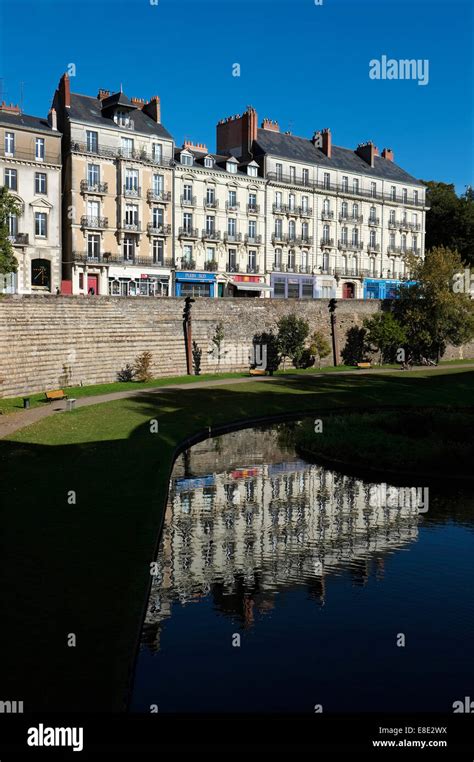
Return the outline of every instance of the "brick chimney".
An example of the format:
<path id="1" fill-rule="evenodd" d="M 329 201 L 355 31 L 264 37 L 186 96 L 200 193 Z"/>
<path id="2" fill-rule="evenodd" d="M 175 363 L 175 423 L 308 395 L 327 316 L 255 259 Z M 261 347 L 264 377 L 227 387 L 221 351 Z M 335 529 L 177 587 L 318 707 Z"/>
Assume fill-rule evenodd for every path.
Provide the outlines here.
<path id="1" fill-rule="evenodd" d="M 279 125 L 277 121 L 274 121 L 266 118 L 262 120 L 261 127 L 261 128 L 267 130 L 278 132 L 280 131 Z"/>
<path id="2" fill-rule="evenodd" d="M 160 123 L 161 119 L 160 98 L 157 96 L 153 96 L 147 104 L 146 102 L 142 108 L 143 112 L 152 118 L 155 122 Z"/>
<path id="3" fill-rule="evenodd" d="M 48 122 L 52 130 L 57 131 L 58 127 L 57 126 L 57 114 L 56 110 L 53 106 L 49 111 L 48 118 Z"/>
<path id="4" fill-rule="evenodd" d="M 21 110 L 19 106 L 12 103 L 9 105 L 4 101 L 2 101 L 0 105 L 0 112 L 5 113 L 20 115 L 21 114 Z"/>
<path id="5" fill-rule="evenodd" d="M 217 153 L 226 155 L 230 154 L 245 159 L 249 157 L 251 153 L 253 142 L 257 139 L 258 123 L 257 113 L 253 107 L 248 106 L 246 111 L 241 115 L 231 116 L 220 121 L 216 127 L 216 137 Z"/>
<path id="6" fill-rule="evenodd" d="M 131 97 L 131 101 L 134 106 L 139 109 L 143 109 L 145 103 L 144 99 L 133 97 Z"/>
<path id="7" fill-rule="evenodd" d="M 392 162 L 394 161 L 394 154 L 391 148 L 384 148 L 382 151 L 382 157 Z"/>
<path id="8" fill-rule="evenodd" d="M 378 156 L 378 151 L 375 145 L 370 141 L 362 144 L 359 144 L 355 152 L 359 156 L 369 165 L 374 168 L 374 159 L 377 154 Z"/>
<path id="9" fill-rule="evenodd" d="M 59 84 L 58 89 L 59 93 L 60 103 L 63 108 L 70 108 L 71 103 L 70 98 L 70 80 L 68 74 L 64 73 L 61 78 Z"/>
<path id="10" fill-rule="evenodd" d="M 194 143 L 191 141 L 184 141 L 183 145 L 183 149 L 187 149 L 192 151 L 199 152 L 204 154 L 208 154 L 208 150 L 206 145 L 201 143 Z"/>
<path id="11" fill-rule="evenodd" d="M 109 97 L 111 93 L 110 92 L 109 90 L 101 89 L 99 89 L 97 97 L 97 99 L 101 101 Z"/>

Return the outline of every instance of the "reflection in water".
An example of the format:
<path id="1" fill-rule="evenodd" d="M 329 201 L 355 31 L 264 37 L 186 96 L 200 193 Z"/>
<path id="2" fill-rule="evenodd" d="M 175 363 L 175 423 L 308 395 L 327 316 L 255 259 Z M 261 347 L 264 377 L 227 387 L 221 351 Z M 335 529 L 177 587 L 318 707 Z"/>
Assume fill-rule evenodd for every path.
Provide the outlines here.
<path id="1" fill-rule="evenodd" d="M 417 540 L 420 526 L 424 519 L 413 504 L 394 508 L 371 506 L 370 498 L 372 484 L 305 462 L 296 456 L 291 445 L 291 424 L 271 428 L 239 431 L 198 444 L 177 459 L 172 476 L 164 526 L 142 636 L 142 647 L 138 662 L 133 707 L 143 709 L 150 688 L 143 690 L 144 674 L 150 669 L 149 656 L 161 653 L 160 637 L 180 609 L 193 601 L 205 606 L 205 621 L 195 622 L 196 631 L 203 631 L 210 641 L 219 627 L 217 617 L 230 618 L 233 630 L 258 632 L 268 614 L 275 614 L 282 601 L 281 595 L 304 591 L 306 601 L 321 608 L 332 601 L 327 581 L 349 576 L 352 588 L 365 586 L 371 575 L 376 582 L 383 583 L 387 556 L 400 549 L 406 549 Z M 295 618 L 308 618 L 307 603 L 300 603 Z M 169 703 L 173 709 L 193 708 L 174 699 Z M 211 647 L 207 656 L 212 670 L 213 656 Z M 173 649 L 171 645 L 165 652 L 173 659 Z M 231 701 L 221 709 L 237 708 Z M 192 643 L 193 633 L 188 631 L 187 636 Z M 180 628 L 179 638 L 187 637 Z M 173 669 L 179 672 L 179 659 Z"/>

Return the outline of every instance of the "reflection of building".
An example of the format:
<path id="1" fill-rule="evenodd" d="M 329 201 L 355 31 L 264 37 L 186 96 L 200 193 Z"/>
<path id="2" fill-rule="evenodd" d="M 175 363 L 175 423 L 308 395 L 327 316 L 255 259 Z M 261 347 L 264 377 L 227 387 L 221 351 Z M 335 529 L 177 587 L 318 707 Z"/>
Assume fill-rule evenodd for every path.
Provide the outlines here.
<path id="1" fill-rule="evenodd" d="M 8 219 L 9 235 L 18 264 L 18 272 L 0 276 L 0 293 L 54 293 L 61 284 L 61 243 L 60 226 L 61 204 L 61 135 L 58 131 L 55 110 L 51 111 L 47 119 L 27 115 L 22 113 L 19 107 L 2 103 L 0 107 L 0 185 L 5 185 L 19 204 L 21 211 L 20 216 L 10 215 Z"/>
<path id="2" fill-rule="evenodd" d="M 248 468 L 236 469 L 234 461 L 239 452 L 249 452 L 249 431 L 220 437 L 223 463 L 227 457 L 228 468 L 201 476 L 194 465 L 204 466 L 206 459 L 218 465 L 219 453 L 210 451 L 208 441 L 194 447 L 188 452 L 196 454 L 192 459 L 182 457 L 177 461 L 171 485 L 159 556 L 160 575 L 153 580 L 146 623 L 147 642 L 153 641 L 157 624 L 170 615 L 172 601 L 190 602 L 210 593 L 219 610 L 238 616 L 249 626 L 257 609 L 260 613 L 274 605 L 273 596 L 281 588 L 304 584 L 316 600 L 324 600 L 324 579 L 338 568 L 349 566 L 356 585 L 366 580 L 371 557 L 376 555 L 379 576 L 383 569 L 381 555 L 417 537 L 417 508 L 390 509 L 369 507 L 369 484 L 296 459 L 284 459 L 285 453 L 273 432 L 264 432 L 269 444 L 272 437 L 275 463 L 266 465 L 267 453 L 254 456 Z M 229 449 L 224 446 L 228 437 Z"/>

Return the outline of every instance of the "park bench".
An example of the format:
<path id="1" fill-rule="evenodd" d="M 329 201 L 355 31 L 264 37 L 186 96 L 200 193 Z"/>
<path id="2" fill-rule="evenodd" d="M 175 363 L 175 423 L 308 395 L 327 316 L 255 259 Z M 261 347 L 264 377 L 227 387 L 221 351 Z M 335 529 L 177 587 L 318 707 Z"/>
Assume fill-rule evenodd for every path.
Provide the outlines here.
<path id="1" fill-rule="evenodd" d="M 45 392 L 45 394 L 47 401 L 51 402 L 55 400 L 62 400 L 67 399 L 67 395 L 65 394 L 63 390 L 52 390 L 54 391 L 49 391 Z"/>
<path id="2" fill-rule="evenodd" d="M 266 375 L 266 370 L 263 369 L 253 368 L 251 370 L 250 368 L 249 374 L 252 376 L 259 376 Z"/>
<path id="3" fill-rule="evenodd" d="M 359 362 L 358 364 L 357 362 L 357 367 L 360 368 L 367 369 L 372 367 L 371 364 L 371 362 Z"/>

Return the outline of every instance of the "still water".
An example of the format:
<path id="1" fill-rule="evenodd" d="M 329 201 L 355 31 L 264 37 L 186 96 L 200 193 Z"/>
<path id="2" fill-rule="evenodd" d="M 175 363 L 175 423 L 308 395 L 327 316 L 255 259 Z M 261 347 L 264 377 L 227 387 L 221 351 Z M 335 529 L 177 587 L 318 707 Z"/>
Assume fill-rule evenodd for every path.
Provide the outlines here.
<path id="1" fill-rule="evenodd" d="M 148 712 L 153 704 L 161 712 L 314 712 L 317 705 L 325 712 L 383 711 L 392 712 L 451 712 L 454 702 L 474 695 L 472 647 L 474 632 L 474 497 L 464 492 L 430 487 L 427 512 L 409 500 L 399 506 L 375 505 L 372 496 L 381 486 L 306 462 L 296 454 L 291 440 L 295 424 L 281 424 L 268 428 L 249 429 L 220 436 L 195 445 L 178 458 L 173 471 L 164 526 L 137 660 L 131 706 L 133 712 Z"/>

